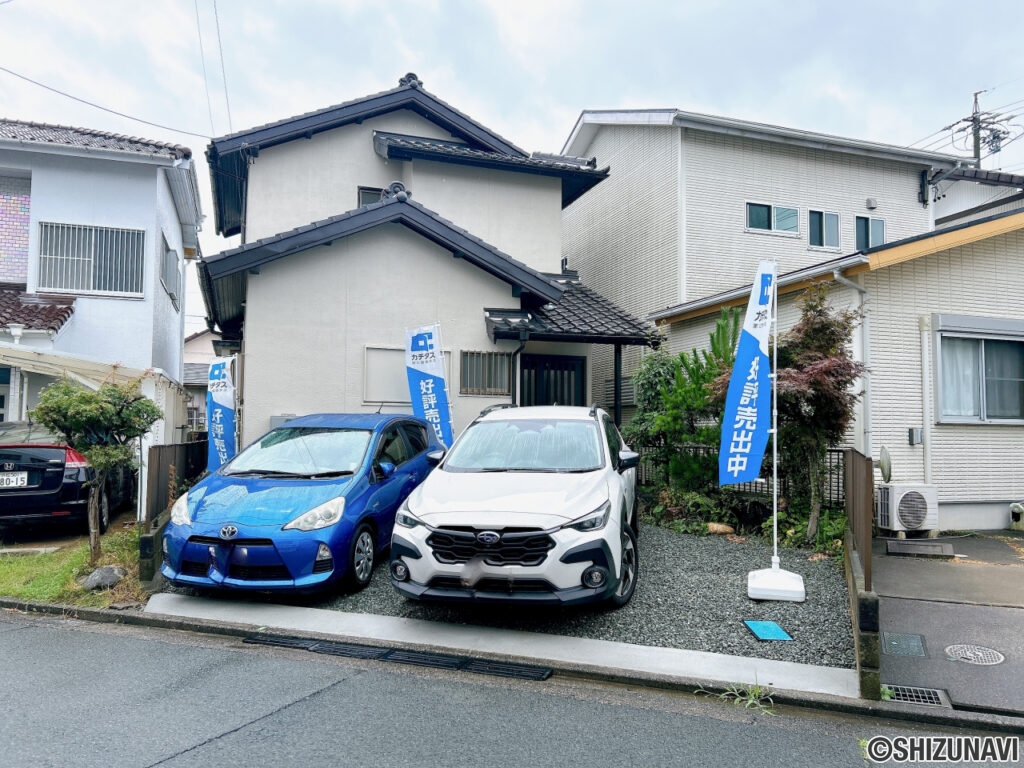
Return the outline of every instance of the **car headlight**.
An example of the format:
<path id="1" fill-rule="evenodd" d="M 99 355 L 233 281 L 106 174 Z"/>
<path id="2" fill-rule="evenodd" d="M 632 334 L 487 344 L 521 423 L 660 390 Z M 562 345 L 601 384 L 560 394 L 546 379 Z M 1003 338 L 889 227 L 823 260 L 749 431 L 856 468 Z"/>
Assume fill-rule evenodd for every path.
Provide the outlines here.
<path id="1" fill-rule="evenodd" d="M 185 526 L 191 525 L 191 519 L 189 513 L 187 498 L 187 493 L 183 493 L 175 502 L 171 509 L 171 522 L 176 525 Z"/>
<path id="2" fill-rule="evenodd" d="M 562 526 L 563 529 L 568 528 L 574 529 L 583 532 L 588 532 L 603 529 L 607 523 L 610 515 L 611 506 L 609 501 L 607 501 L 597 509 L 573 521 Z"/>
<path id="3" fill-rule="evenodd" d="M 395 521 L 396 525 L 406 528 L 414 528 L 424 523 L 420 520 L 409 511 L 408 501 L 406 499 L 402 504 L 396 514 Z"/>
<path id="4" fill-rule="evenodd" d="M 291 529 L 305 531 L 319 530 L 337 523 L 342 517 L 345 504 L 345 497 L 337 497 L 310 510 L 283 526 L 283 530 Z"/>

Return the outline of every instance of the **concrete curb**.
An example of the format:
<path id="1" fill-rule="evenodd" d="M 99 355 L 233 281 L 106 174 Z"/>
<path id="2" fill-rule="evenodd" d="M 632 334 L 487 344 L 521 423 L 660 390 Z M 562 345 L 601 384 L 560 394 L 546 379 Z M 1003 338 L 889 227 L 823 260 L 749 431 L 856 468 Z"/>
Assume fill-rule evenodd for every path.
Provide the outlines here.
<path id="1" fill-rule="evenodd" d="M 206 619 L 185 618 L 128 610 L 123 611 L 41 603 L 0 597 L 0 608 L 31 614 L 47 615 L 93 622 L 176 630 L 222 636 L 243 638 L 256 632 L 279 637 L 328 640 L 408 650 L 441 653 L 453 653 L 450 648 L 420 643 L 369 641 L 365 637 L 332 635 L 317 632 L 279 631 L 259 628 L 255 625 L 224 622 Z M 956 710 L 939 710 L 892 702 L 878 702 L 782 689 L 771 693 L 776 705 L 834 712 L 874 718 L 1015 734 L 1024 733 L 1024 717 L 1003 716 Z M 696 678 L 666 678 L 660 675 L 635 672 L 615 674 L 583 664 L 561 662 L 553 664 L 528 657 L 518 657 L 508 654 L 473 653 L 474 657 L 490 660 L 549 666 L 557 673 L 587 679 L 693 693 L 700 689 L 714 693 L 724 690 L 719 686 L 710 686 Z M 458 655 L 470 655 L 460 650 Z"/>

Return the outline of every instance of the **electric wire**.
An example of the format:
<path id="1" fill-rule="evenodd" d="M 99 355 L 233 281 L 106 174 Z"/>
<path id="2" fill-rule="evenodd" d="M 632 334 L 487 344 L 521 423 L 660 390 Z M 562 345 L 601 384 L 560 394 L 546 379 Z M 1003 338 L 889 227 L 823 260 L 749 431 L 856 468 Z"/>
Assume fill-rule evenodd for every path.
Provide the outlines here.
<path id="1" fill-rule="evenodd" d="M 145 120 L 103 106 L 52 87 L 4 67 L 0 65 L 0 70 L 15 77 L 52 92 L 73 100 L 123 118 L 172 132 L 210 140 L 210 135 L 197 133 Z"/>
<path id="2" fill-rule="evenodd" d="M 222 78 L 229 125 L 229 133 L 233 133 L 233 128 L 226 76 L 223 47 L 222 42 L 219 21 L 219 14 L 217 8 L 217 1 L 213 0 L 213 5 L 217 34 L 218 44 L 222 74 Z"/>
<path id="3" fill-rule="evenodd" d="M 205 54 L 203 45 L 198 4 L 198 0 L 194 0 L 196 17 L 197 33 L 200 51 L 200 55 L 202 66 L 204 86 L 212 134 L 216 133 L 214 122 L 208 77 L 205 61 Z"/>

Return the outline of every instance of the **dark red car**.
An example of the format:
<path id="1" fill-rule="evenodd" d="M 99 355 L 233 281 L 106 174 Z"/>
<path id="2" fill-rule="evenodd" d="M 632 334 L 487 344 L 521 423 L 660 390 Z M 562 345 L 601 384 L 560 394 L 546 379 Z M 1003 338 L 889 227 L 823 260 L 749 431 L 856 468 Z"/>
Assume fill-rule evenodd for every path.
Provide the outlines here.
<path id="1" fill-rule="evenodd" d="M 51 520 L 74 519 L 87 529 L 89 482 L 95 477 L 95 472 L 83 455 L 68 446 L 41 426 L 30 422 L 0 422 L 0 524 L 11 522 L 38 522 Z M 112 512 L 132 500 L 134 488 L 134 473 L 127 471 L 111 473 L 101 498 L 100 515 L 100 532 L 106 531 Z"/>

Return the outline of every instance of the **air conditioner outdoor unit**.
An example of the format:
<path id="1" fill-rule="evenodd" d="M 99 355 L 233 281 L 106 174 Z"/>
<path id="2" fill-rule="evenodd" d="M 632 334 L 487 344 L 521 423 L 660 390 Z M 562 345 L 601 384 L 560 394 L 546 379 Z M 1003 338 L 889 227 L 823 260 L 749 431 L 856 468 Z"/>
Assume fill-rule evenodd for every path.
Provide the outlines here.
<path id="1" fill-rule="evenodd" d="M 876 521 L 879 528 L 898 532 L 909 531 L 923 531 L 938 530 L 938 521 L 937 486 L 918 483 L 879 484 L 876 505 Z"/>

